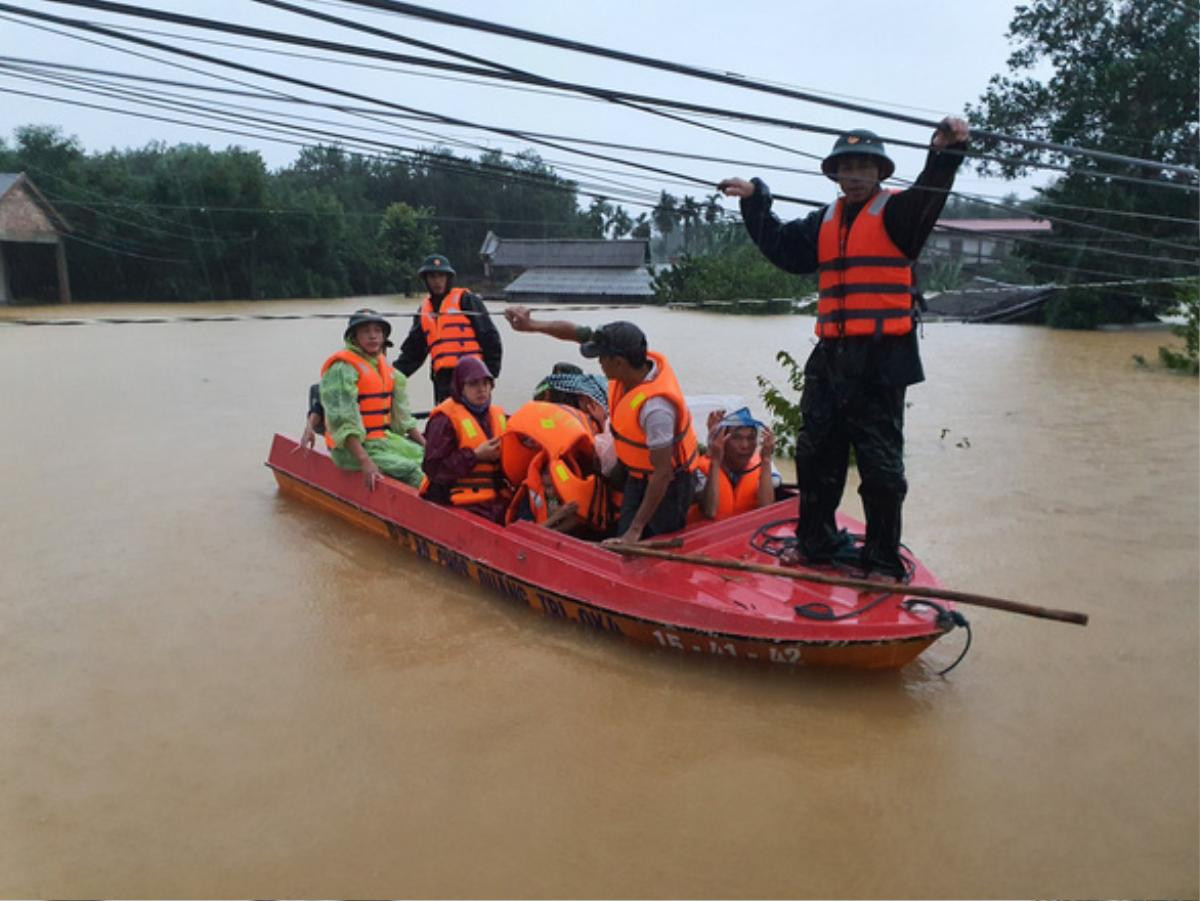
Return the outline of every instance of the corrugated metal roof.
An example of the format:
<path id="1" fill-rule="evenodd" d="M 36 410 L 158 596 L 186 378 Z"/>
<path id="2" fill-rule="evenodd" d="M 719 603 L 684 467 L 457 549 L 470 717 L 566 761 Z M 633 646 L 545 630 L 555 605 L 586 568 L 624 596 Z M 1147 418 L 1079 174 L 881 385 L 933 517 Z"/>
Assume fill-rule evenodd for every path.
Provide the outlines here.
<path id="1" fill-rule="evenodd" d="M 979 232 L 1048 232 L 1052 230 L 1052 225 L 1048 220 L 1027 218 L 983 219 L 952 219 L 945 218 L 937 220 L 937 225 L 945 227 L 949 230 Z"/>
<path id="2" fill-rule="evenodd" d="M 553 240 L 500 239 L 489 249 L 486 244 L 481 252 L 493 266 L 532 267 L 613 267 L 623 268 L 643 266 L 646 256 L 647 241 L 640 239 L 610 240 Z"/>
<path id="3" fill-rule="evenodd" d="M 651 274 L 644 268 L 615 269 L 611 268 L 542 268 L 528 270 L 505 288 L 506 295 L 525 294 L 581 295 L 599 296 L 610 295 L 652 297 Z"/>

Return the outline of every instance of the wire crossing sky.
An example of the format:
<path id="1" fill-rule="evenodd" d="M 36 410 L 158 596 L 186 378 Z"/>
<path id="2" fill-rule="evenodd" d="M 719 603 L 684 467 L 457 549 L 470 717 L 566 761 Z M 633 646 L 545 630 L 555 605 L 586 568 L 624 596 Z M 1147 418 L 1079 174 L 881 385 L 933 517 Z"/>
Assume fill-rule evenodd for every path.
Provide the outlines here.
<path id="1" fill-rule="evenodd" d="M 774 24 L 731 32 L 727 13 L 705 5 L 577 4 L 568 18 L 553 14 L 555 7 L 531 0 L 497 9 L 462 0 L 438 10 L 390 0 L 292 3 L 259 0 L 222 7 L 222 20 L 212 20 L 213 4 L 180 0 L 137 6 L 97 0 L 31 0 L 19 7 L 1 3 L 0 37 L 21 35 L 22 60 L 0 58 L 0 77 L 37 83 L 42 91 L 6 87 L 12 124 L 51 123 L 77 135 L 90 112 L 110 115 L 101 128 L 111 136 L 113 113 L 123 112 L 119 133 L 132 145 L 145 120 L 146 140 L 164 139 L 162 130 L 195 122 L 190 140 L 215 145 L 222 134 L 245 138 L 276 165 L 286 164 L 277 147 L 336 142 L 355 152 L 422 154 L 421 144 L 512 153 L 532 146 L 582 193 L 640 207 L 652 206 L 660 190 L 709 195 L 719 177 L 768 173 L 778 199 L 816 207 L 831 199 L 831 186 L 810 162 L 825 156 L 833 134 L 864 124 L 884 133 L 901 175 L 917 174 L 932 123 L 975 99 L 990 75 L 1002 70 L 1007 50 L 1002 37 L 1013 5 L 1005 0 L 972 4 L 968 24 L 955 4 L 925 4 L 882 36 L 854 34 L 854 50 L 878 48 L 877 65 L 826 65 L 813 35 L 838 28 L 822 5 L 764 3 L 744 11 L 738 22 Z M 1144 245 L 1177 251 L 1176 259 L 1115 249 L 1113 254 L 1167 265 L 1193 263 L 1195 224 L 1182 219 L 1179 240 L 1144 239 Z M 332 115 L 303 116 L 163 90 L 167 86 L 322 108 Z M 1196 190 L 1189 167 L 1161 167 L 1177 177 L 1171 183 L 1145 178 L 1146 189 Z M 1126 238 L 1139 213 L 1122 211 L 1129 219 L 1087 229 Z M 1134 158 L 1069 148 L 1092 158 L 1098 169 Z M 955 193 L 970 197 L 980 181 L 964 168 Z M 156 19 L 170 28 L 153 32 L 131 27 L 132 17 Z M 66 6 L 93 10 L 87 21 L 50 14 Z M 876 99 L 903 86 L 906 74 L 915 76 L 911 97 Z M 948 103 L 949 87 L 961 91 L 973 67 L 979 85 Z M 987 180 L 992 196 L 1031 184 Z M 184 49 L 197 40 L 223 48 L 210 54 Z M 995 50 L 989 69 L 979 68 L 980 46 Z M 636 10 L 637 28 L 621 28 L 622 13 Z M 177 78 L 182 68 L 202 79 L 188 85 Z M 232 32 L 238 43 L 199 36 Z M 886 7 L 867 0 L 864 14 Z M 419 53 L 397 53 L 398 40 Z M 1071 224 L 1070 209 L 1053 220 Z M 318 53 L 280 51 L 296 45 Z M 45 116 L 52 104 L 70 110 Z M 814 87 L 794 85 L 801 76 Z"/>

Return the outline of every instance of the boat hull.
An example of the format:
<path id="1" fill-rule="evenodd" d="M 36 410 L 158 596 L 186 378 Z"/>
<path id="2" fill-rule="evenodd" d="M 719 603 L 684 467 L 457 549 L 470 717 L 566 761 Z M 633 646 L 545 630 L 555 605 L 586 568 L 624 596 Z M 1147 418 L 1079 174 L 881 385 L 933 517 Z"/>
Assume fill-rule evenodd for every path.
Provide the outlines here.
<path id="1" fill-rule="evenodd" d="M 810 629 L 813 635 L 795 636 L 773 621 L 759 623 L 710 611 L 670 616 L 671 609 L 680 609 L 667 586 L 658 585 L 668 573 L 659 561 L 626 559 L 592 545 L 525 524 L 502 529 L 469 514 L 426 503 L 405 486 L 390 481 L 368 494 L 358 474 L 339 471 L 323 452 L 302 450 L 288 438 L 277 435 L 267 465 L 273 469 L 280 491 L 403 547 L 418 557 L 437 564 L 539 614 L 641 644 L 686 655 L 718 657 L 760 664 L 888 669 L 905 666 L 945 633 L 930 610 L 906 613 L 915 627 L 884 634 L 847 623 Z M 607 573 L 596 579 L 593 566 L 582 564 L 573 579 L 563 572 L 572 551 L 580 556 L 602 554 Z M 394 493 L 421 506 L 396 514 Z M 501 540 L 521 531 L 499 547 L 500 553 L 480 540 L 500 533 Z M 746 580 L 722 574 L 729 584 Z M 904 598 L 898 593 L 891 601 L 898 606 Z M 775 584 L 785 581 L 777 577 L 765 577 Z M 647 593 L 651 603 L 638 602 Z M 872 596 L 859 596 L 865 605 Z"/>

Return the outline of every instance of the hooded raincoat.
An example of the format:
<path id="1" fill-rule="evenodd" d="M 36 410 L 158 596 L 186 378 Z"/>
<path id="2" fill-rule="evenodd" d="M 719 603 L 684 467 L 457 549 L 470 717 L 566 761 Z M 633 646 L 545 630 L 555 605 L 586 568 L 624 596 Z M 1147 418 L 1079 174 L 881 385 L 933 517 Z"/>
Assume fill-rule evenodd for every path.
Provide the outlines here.
<path id="1" fill-rule="evenodd" d="M 320 397 L 325 415 L 327 433 L 334 441 L 331 457 L 336 465 L 344 469 L 358 471 L 361 465 L 344 444 L 352 435 L 358 438 L 367 454 L 383 473 L 413 486 L 419 485 L 422 478 L 421 466 L 424 451 L 421 445 L 405 437 L 410 430 L 417 428 L 417 422 L 412 415 L 406 389 L 407 381 L 403 374 L 393 369 L 393 389 L 390 430 L 384 438 L 365 440 L 366 431 L 359 411 L 358 396 L 358 375 L 353 366 L 343 362 L 334 362 L 323 375 L 320 384 Z M 375 367 L 375 360 L 369 357 L 352 341 L 347 340 L 346 347 Z"/>

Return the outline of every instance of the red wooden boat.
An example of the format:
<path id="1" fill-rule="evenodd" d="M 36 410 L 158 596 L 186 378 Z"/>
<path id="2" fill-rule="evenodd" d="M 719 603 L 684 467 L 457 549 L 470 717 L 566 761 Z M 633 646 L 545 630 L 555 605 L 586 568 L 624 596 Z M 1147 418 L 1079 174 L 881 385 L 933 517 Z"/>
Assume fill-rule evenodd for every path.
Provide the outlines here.
<path id="1" fill-rule="evenodd" d="M 911 604 L 901 585 L 875 593 L 803 582 L 766 574 L 740 572 L 659 559 L 626 557 L 607 549 L 524 521 L 503 527 L 468 513 L 426 502 L 407 486 L 387 478 L 370 493 L 359 474 L 338 469 L 323 449 L 306 450 L 287 437 L 276 435 L 267 461 L 283 492 L 332 512 L 535 611 L 652 646 L 773 664 L 835 666 L 878 669 L 903 667 L 951 628 L 948 602 Z M 794 517 L 796 500 L 792 499 L 721 521 L 697 525 L 684 532 L 684 553 L 778 566 L 777 557 L 751 545 L 751 537 L 767 526 Z M 914 582 L 928 587 L 938 584 L 922 565 L 915 562 Z"/>

